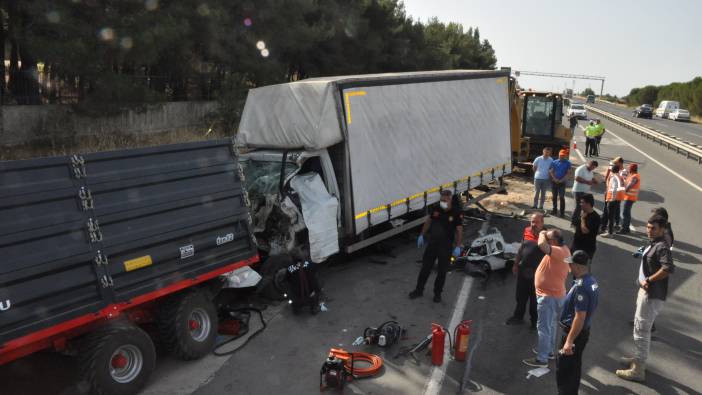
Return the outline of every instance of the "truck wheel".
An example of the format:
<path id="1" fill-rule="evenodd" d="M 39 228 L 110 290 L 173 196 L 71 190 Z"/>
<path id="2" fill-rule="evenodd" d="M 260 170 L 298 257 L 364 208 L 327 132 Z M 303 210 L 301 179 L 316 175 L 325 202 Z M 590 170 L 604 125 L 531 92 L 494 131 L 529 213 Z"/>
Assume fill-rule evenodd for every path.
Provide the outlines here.
<path id="1" fill-rule="evenodd" d="M 134 394 L 140 391 L 146 383 L 155 366 L 156 356 L 154 345 L 148 334 L 135 325 L 125 323 L 108 326 L 88 335 L 81 348 L 80 370 L 84 381 L 90 385 L 92 393 L 103 395 L 123 395 Z"/>
<path id="2" fill-rule="evenodd" d="M 272 300 L 285 300 L 289 289 L 286 279 L 288 266 L 294 263 L 291 257 L 287 255 L 275 255 L 269 257 L 262 265 L 262 270 L 261 274 L 263 278 L 259 284 L 259 291 L 261 295 Z"/>
<path id="3" fill-rule="evenodd" d="M 212 351 L 216 338 L 218 323 L 218 316 L 213 302 L 207 299 L 202 292 L 188 292 L 164 303 L 159 312 L 158 323 L 159 332 L 163 345 L 172 353 L 183 360 L 192 360 L 200 358 Z"/>

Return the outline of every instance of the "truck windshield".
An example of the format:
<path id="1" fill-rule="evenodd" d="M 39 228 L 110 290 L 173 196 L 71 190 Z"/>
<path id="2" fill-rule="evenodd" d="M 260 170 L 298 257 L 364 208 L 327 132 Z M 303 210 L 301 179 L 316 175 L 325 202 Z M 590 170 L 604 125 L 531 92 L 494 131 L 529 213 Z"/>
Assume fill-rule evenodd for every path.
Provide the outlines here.
<path id="1" fill-rule="evenodd" d="M 264 195 L 277 194 L 279 190 L 281 163 L 280 161 L 261 161 L 245 159 L 240 162 L 244 173 L 247 190 L 252 197 Z M 285 179 L 293 173 L 299 168 L 294 162 L 286 162 L 285 169 Z"/>
<path id="2" fill-rule="evenodd" d="M 526 101 L 524 129 L 524 134 L 530 136 L 552 136 L 552 129 L 554 110 L 554 103 L 552 97 L 536 96 L 527 96 Z"/>

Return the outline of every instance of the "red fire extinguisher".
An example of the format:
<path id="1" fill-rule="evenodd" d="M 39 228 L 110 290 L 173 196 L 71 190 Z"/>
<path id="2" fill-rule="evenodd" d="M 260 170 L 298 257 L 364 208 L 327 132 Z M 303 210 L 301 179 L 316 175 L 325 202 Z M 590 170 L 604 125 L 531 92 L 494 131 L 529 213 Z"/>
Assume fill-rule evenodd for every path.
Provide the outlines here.
<path id="1" fill-rule="evenodd" d="M 454 340 L 455 346 L 454 355 L 454 359 L 458 361 L 465 361 L 467 353 L 471 329 L 471 325 L 472 321 L 468 320 L 464 320 L 455 327 L 454 334 Z"/>
<path id="2" fill-rule="evenodd" d="M 432 326 L 432 364 L 438 366 L 443 364 L 444 351 L 445 343 L 445 329 L 441 325 L 433 323 Z"/>

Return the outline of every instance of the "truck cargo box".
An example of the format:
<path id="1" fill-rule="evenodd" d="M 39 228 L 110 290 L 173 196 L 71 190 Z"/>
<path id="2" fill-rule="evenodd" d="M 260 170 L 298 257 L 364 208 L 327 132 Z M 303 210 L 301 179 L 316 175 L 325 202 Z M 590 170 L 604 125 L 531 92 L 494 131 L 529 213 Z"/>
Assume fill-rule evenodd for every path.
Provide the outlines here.
<path id="1" fill-rule="evenodd" d="M 253 89 L 249 93 L 239 128 L 238 144 L 250 148 L 264 148 L 268 150 L 313 150 L 329 149 L 340 185 L 344 229 L 357 236 L 372 227 L 420 210 L 438 201 L 441 188 L 463 192 L 511 172 L 509 71 L 484 71 L 452 70 L 317 78 Z"/>
<path id="2" fill-rule="evenodd" d="M 241 185 L 239 167 L 229 140 L 183 144 L 32 160 L 0 162 L 0 302 L 0 353 L 15 339 L 52 328 L 68 328 L 93 319 L 108 306 L 142 301 L 144 294 L 154 297 L 195 282 L 199 277 L 253 262 L 257 257 L 255 242 L 251 234 L 246 195 Z"/>

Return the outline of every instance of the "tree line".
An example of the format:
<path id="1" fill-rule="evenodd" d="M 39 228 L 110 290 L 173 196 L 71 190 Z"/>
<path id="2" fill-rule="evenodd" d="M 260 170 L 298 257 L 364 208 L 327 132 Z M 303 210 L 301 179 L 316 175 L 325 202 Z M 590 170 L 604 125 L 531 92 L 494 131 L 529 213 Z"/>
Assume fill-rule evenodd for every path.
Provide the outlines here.
<path id="1" fill-rule="evenodd" d="M 150 102 L 213 99 L 230 103 L 236 112 L 248 88 L 318 76 L 387 72 L 464 68 L 469 69 L 493 69 L 497 61 L 489 41 L 481 39 L 478 27 L 465 30 L 460 24 L 441 22 L 434 18 L 423 23 L 408 16 L 400 0 L 32 0 L 0 0 L 0 75 L 8 78 L 0 78 L 0 91 L 4 104 L 74 103 L 79 110 L 102 112 Z"/>
<path id="2" fill-rule="evenodd" d="M 677 82 L 661 86 L 656 86 L 650 85 L 639 88 L 633 88 L 625 99 L 628 105 L 637 106 L 643 104 L 650 104 L 656 107 L 662 100 L 671 100 L 680 102 L 681 107 L 690 111 L 691 115 L 702 116 L 702 77 L 697 77 L 690 81 L 681 83 Z"/>

